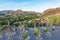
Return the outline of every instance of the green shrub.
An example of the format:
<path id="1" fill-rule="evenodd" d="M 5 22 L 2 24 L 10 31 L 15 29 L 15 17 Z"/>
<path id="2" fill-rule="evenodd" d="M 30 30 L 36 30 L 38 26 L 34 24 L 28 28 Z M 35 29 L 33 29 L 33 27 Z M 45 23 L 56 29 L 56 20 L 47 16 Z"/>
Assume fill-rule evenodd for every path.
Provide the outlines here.
<path id="1" fill-rule="evenodd" d="M 48 32 L 48 29 L 46 28 L 42 29 L 45 31 L 43 32 Z"/>
<path id="2" fill-rule="evenodd" d="M 28 34 L 26 33 L 22 33 L 21 37 L 24 39 L 28 37 Z"/>
<path id="3" fill-rule="evenodd" d="M 38 29 L 35 29 L 34 32 L 36 35 L 40 35 L 41 33 L 42 32 Z"/>
<path id="4" fill-rule="evenodd" d="M 55 27 L 51 27 L 52 30 L 56 30 L 56 28 Z"/>

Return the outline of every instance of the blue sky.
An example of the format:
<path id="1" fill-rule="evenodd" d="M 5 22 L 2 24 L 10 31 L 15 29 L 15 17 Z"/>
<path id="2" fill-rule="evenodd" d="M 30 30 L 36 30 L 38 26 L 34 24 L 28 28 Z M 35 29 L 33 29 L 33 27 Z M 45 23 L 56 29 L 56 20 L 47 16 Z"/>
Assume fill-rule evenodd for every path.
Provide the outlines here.
<path id="1" fill-rule="evenodd" d="M 60 7 L 60 0 L 0 0 L 0 10 L 15 10 L 20 9 L 24 11 L 31 11 L 42 12 L 47 9 L 52 8 Z"/>

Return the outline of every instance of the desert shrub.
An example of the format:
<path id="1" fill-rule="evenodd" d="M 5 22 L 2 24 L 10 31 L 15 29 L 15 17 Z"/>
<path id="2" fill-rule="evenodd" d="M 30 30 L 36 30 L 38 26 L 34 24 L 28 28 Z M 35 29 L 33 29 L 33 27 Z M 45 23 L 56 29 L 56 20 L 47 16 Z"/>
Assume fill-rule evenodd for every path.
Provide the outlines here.
<path id="1" fill-rule="evenodd" d="M 28 34 L 26 33 L 22 33 L 21 36 L 23 39 L 27 38 L 28 36 Z"/>
<path id="2" fill-rule="evenodd" d="M 41 33 L 42 32 L 38 29 L 35 29 L 34 32 L 36 35 L 40 35 Z"/>
<path id="3" fill-rule="evenodd" d="M 48 29 L 46 28 L 42 29 L 45 31 L 43 32 L 48 32 Z"/>

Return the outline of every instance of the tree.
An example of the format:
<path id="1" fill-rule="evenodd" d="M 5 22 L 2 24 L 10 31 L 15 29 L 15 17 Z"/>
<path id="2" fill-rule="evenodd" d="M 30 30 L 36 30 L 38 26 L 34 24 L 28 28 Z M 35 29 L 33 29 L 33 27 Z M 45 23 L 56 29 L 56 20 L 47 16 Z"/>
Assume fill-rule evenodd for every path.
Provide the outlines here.
<path id="1" fill-rule="evenodd" d="M 36 20 L 32 19 L 32 21 L 30 22 L 32 22 L 34 26 L 34 31 L 36 28 Z"/>

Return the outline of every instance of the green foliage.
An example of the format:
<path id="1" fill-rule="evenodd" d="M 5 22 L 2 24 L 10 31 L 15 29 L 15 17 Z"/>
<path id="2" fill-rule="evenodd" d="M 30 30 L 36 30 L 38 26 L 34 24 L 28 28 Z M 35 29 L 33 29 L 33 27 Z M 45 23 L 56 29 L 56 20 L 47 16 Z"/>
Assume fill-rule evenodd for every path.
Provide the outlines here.
<path id="1" fill-rule="evenodd" d="M 23 39 L 27 38 L 28 36 L 28 34 L 26 33 L 22 33 L 21 36 Z"/>
<path id="2" fill-rule="evenodd" d="M 47 17 L 49 22 L 48 25 L 49 23 L 51 27 L 53 24 L 59 25 L 60 23 L 60 16 L 49 16 Z"/>
<path id="3" fill-rule="evenodd" d="M 0 30 L 1 32 L 7 29 L 6 28 L 6 27 L 0 25 Z"/>
<path id="4" fill-rule="evenodd" d="M 48 32 L 48 29 L 46 28 L 42 29 L 45 31 L 43 32 Z"/>
<path id="5" fill-rule="evenodd" d="M 21 22 L 23 21 L 24 24 L 28 24 L 29 23 L 24 22 L 24 21 L 28 21 L 27 22 L 33 19 L 35 19 L 39 17 L 37 14 L 39 13 L 35 14 L 21 14 L 15 15 L 17 14 L 11 15 L 5 15 L 5 17 L 4 18 L 0 16 L 0 21 L 3 21 L 1 22 L 0 22 L 2 26 L 3 25 L 7 25 L 9 20 L 9 24 L 12 25 L 15 23 L 17 24 L 15 25 L 19 25 L 20 24 L 15 22 Z M 26 26 L 28 25 L 25 25 Z"/>
<path id="6" fill-rule="evenodd" d="M 0 30 L 4 29 L 2 28 L 4 27 L 0 26 Z"/>
<path id="7" fill-rule="evenodd" d="M 55 31 L 57 29 L 55 27 L 51 27 L 51 29 Z"/>
<path id="8" fill-rule="evenodd" d="M 40 35 L 41 33 L 42 32 L 38 29 L 35 29 L 34 32 L 36 35 Z"/>

